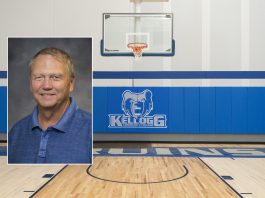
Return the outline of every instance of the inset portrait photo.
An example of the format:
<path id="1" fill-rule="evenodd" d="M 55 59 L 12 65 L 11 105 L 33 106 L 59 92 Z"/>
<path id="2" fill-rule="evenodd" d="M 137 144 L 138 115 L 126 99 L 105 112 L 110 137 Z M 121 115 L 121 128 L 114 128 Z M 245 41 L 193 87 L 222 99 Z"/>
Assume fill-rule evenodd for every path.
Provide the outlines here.
<path id="1" fill-rule="evenodd" d="M 8 40 L 8 164 L 91 164 L 92 162 L 92 106 L 92 38 L 19 38 L 9 37 Z"/>

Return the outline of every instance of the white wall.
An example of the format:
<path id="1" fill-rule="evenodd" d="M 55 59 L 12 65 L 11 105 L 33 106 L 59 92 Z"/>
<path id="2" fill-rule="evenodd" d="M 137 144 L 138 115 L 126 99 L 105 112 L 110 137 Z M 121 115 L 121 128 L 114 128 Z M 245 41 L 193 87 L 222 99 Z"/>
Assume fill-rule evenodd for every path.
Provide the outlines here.
<path id="1" fill-rule="evenodd" d="M 167 2 L 152 3 L 148 2 L 142 3 L 141 12 L 174 12 L 174 38 L 176 41 L 176 55 L 173 57 L 145 57 L 140 61 L 136 63 L 132 57 L 102 57 L 100 54 L 100 41 L 102 38 L 102 12 L 133 12 L 134 8 L 133 4 L 128 0 L 99 0 L 95 1 L 81 0 L 48 0 L 44 1 L 40 0 L 0 0 L 0 70 L 6 70 L 7 66 L 6 36 L 13 36 L 93 36 L 94 40 L 94 70 L 99 71 L 107 71 L 154 70 L 168 70 L 183 71 L 189 70 L 193 71 L 208 70 L 265 70 L 265 1 L 261 0 L 170 0 Z M 124 83 L 130 85 L 129 81 L 124 80 Z"/>

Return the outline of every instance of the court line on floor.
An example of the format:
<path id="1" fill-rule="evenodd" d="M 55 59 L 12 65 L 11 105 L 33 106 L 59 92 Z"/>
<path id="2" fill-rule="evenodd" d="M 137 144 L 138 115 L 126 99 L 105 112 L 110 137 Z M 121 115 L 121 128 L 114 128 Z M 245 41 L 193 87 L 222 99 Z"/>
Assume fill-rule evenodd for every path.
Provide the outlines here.
<path id="1" fill-rule="evenodd" d="M 55 174 L 52 178 L 45 183 L 38 189 L 36 189 L 38 190 L 34 192 L 29 198 L 32 198 L 33 197 L 41 190 L 51 181 L 60 173 L 69 165 L 65 165 L 62 169 Z"/>
<path id="2" fill-rule="evenodd" d="M 129 184 L 151 184 L 164 183 L 174 181 L 181 179 L 185 177 L 189 174 L 189 171 L 185 165 L 183 165 L 184 171 L 185 169 L 184 175 L 181 176 L 173 179 L 167 180 L 158 181 L 144 182 L 129 182 L 113 180 L 106 179 L 98 177 L 94 175 L 90 172 L 90 168 L 93 166 L 89 166 L 86 171 L 88 175 L 96 179 L 98 179 L 104 181 L 116 183 Z"/>
<path id="3" fill-rule="evenodd" d="M 229 184 L 216 172 L 205 162 L 200 158 L 198 157 L 199 160 L 207 167 L 219 178 L 233 191 L 241 198 L 243 198 L 243 196 L 238 192 Z"/>

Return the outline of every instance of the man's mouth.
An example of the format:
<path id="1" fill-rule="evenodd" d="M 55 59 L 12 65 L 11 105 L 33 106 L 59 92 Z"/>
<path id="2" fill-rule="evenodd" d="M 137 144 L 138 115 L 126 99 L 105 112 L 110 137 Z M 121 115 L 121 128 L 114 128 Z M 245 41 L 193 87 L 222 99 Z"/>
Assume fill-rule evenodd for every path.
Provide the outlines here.
<path id="1" fill-rule="evenodd" d="M 52 96 L 56 94 L 53 93 L 40 93 L 41 96 Z"/>

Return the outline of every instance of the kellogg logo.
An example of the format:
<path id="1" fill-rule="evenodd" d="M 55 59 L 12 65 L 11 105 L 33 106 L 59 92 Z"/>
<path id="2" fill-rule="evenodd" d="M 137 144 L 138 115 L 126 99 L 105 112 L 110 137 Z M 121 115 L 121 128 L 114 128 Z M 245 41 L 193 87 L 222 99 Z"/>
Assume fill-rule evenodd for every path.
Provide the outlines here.
<path id="1" fill-rule="evenodd" d="M 167 128 L 166 123 L 166 115 L 164 114 L 156 114 L 152 116 L 148 116 L 151 111 L 153 110 L 153 106 L 152 93 L 150 90 L 147 89 L 142 92 L 138 93 L 131 92 L 130 90 L 125 90 L 122 95 L 122 99 L 123 98 L 121 107 L 124 113 L 125 114 L 109 114 L 109 128 Z"/>

